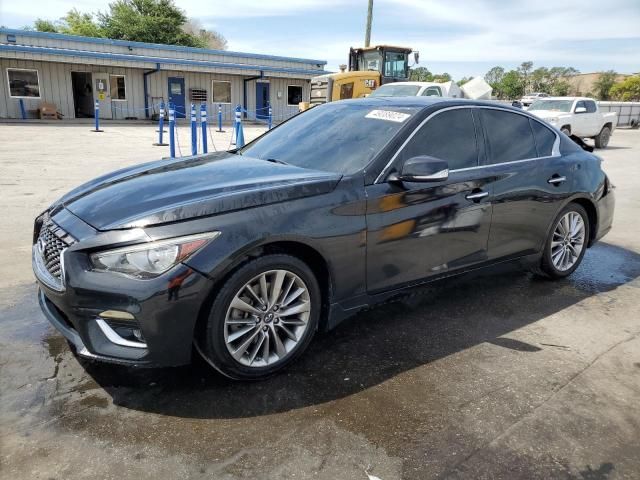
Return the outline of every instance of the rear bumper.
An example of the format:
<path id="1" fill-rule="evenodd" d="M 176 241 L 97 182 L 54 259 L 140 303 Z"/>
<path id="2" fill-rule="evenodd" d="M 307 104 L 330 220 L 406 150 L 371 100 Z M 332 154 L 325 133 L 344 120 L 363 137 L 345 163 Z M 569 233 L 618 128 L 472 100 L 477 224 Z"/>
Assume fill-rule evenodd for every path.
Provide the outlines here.
<path id="1" fill-rule="evenodd" d="M 598 226 L 594 240 L 597 241 L 603 237 L 611 230 L 613 221 L 615 206 L 615 201 L 614 188 L 610 186 L 610 189 L 606 195 L 600 198 L 601 199 L 597 202 L 598 218 Z"/>

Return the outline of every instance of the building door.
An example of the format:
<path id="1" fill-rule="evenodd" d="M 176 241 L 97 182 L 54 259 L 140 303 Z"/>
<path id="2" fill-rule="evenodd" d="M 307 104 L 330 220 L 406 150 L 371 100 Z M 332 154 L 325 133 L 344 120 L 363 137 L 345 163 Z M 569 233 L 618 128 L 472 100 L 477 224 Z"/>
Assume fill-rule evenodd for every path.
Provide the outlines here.
<path id="1" fill-rule="evenodd" d="M 175 114 L 176 118 L 186 118 L 185 95 L 185 82 L 183 77 L 168 77 L 168 93 L 169 103 L 173 105 L 175 109 Z"/>
<path id="2" fill-rule="evenodd" d="M 109 119 L 113 118 L 112 115 L 111 101 L 109 79 L 109 73 L 93 73 L 92 76 L 93 93 L 94 103 L 97 99 L 100 107 L 99 118 Z"/>
<path id="3" fill-rule="evenodd" d="M 269 83 L 265 82 L 256 82 L 256 118 L 261 119 L 268 119 L 269 96 Z"/>
<path id="4" fill-rule="evenodd" d="M 92 74 L 89 72 L 76 72 L 72 71 L 71 74 L 74 105 L 74 114 L 75 118 L 89 118 L 94 116 L 94 103 L 92 79 Z"/>

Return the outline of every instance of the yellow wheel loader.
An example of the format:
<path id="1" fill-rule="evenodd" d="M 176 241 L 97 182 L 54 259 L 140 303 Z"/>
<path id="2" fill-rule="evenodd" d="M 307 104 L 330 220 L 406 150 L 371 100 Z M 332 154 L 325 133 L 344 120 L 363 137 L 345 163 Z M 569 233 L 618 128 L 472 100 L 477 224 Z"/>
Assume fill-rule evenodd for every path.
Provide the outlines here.
<path id="1" fill-rule="evenodd" d="M 382 84 L 409 80 L 409 56 L 412 52 L 412 48 L 384 45 L 361 48 L 350 48 L 348 71 L 323 75 L 311 79 L 310 102 L 300 102 L 300 111 L 316 105 L 337 100 L 365 97 Z M 418 52 L 414 52 L 415 63 L 418 63 Z"/>

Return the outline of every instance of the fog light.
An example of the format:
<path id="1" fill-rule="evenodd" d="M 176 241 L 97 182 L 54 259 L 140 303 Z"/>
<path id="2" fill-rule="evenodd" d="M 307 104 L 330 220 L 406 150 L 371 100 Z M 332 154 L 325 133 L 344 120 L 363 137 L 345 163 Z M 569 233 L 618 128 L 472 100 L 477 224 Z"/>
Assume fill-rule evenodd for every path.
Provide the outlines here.
<path id="1" fill-rule="evenodd" d="M 117 320 L 106 320 L 103 318 L 96 318 L 97 325 L 107 338 L 110 341 L 115 344 L 128 347 L 143 348 L 147 347 L 146 342 L 138 325 L 129 321 Z"/>
<path id="2" fill-rule="evenodd" d="M 144 338 L 140 329 L 134 329 L 133 332 L 134 337 L 139 341 L 144 343 L 146 342 Z"/>

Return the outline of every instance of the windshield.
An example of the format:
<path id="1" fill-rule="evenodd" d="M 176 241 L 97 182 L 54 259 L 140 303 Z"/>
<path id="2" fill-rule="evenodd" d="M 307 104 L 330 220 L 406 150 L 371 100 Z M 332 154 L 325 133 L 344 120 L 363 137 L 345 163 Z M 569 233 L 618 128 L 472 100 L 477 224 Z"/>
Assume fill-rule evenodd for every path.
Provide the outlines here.
<path id="1" fill-rule="evenodd" d="M 396 134 L 411 116 L 417 112 L 419 108 L 380 106 L 365 104 L 338 102 L 332 102 L 311 109 L 295 117 L 259 138 L 241 150 L 239 154 L 261 159 L 283 162 L 301 167 L 344 174 L 352 174 L 364 168 L 373 158 Z"/>
<path id="2" fill-rule="evenodd" d="M 370 51 L 362 54 L 359 59 L 358 68 L 361 71 L 380 71 L 380 64 L 381 56 L 379 52 L 375 51 Z"/>
<path id="3" fill-rule="evenodd" d="M 571 100 L 537 100 L 529 107 L 528 111 L 540 110 L 544 110 L 562 112 L 570 112 L 573 101 Z"/>
<path id="4" fill-rule="evenodd" d="M 370 94 L 370 96 L 377 97 L 387 97 L 410 96 L 416 96 L 420 88 L 419 86 L 409 85 L 388 84 L 382 86 Z"/>

